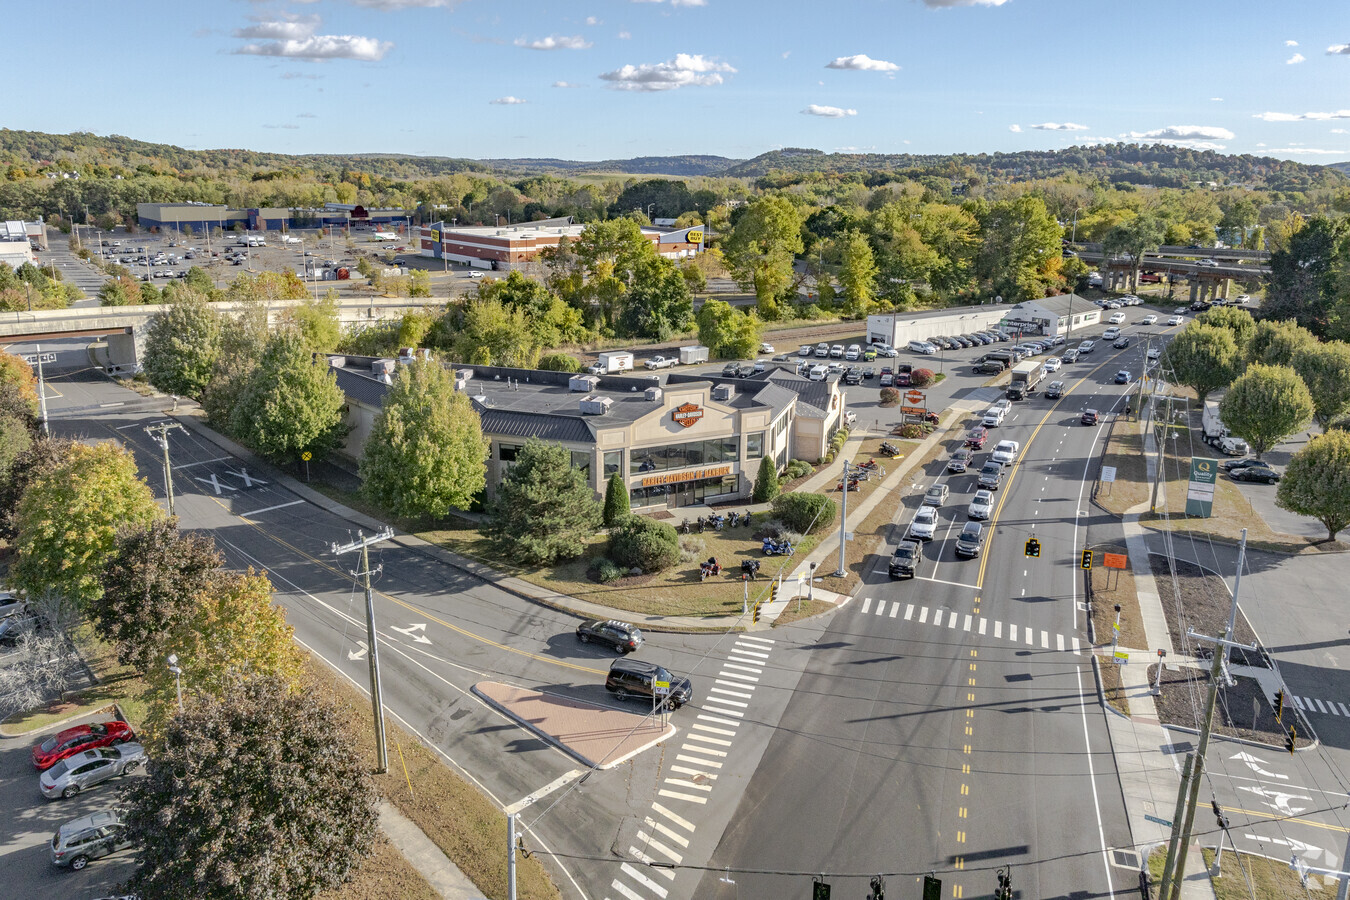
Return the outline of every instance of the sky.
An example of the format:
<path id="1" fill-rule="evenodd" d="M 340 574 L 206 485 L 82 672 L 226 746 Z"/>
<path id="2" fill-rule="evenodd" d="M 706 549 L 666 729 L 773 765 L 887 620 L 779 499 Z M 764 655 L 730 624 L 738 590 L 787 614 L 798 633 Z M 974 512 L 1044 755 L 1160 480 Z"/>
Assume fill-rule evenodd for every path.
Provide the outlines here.
<path id="1" fill-rule="evenodd" d="M 1350 3 L 1345 0 L 838 0 L 830 2 L 723 0 L 365 0 L 140 0 L 128 3 L 49 1 L 5 4 L 9 70 L 36 73 L 6 95 L 0 127 L 60 133 L 89 131 L 201 149 L 229 147 L 286 153 L 398 153 L 475 158 L 551 157 L 584 160 L 691 154 L 747 158 L 785 146 L 832 152 L 941 153 L 1041 150 L 1121 140 L 1165 143 L 1319 163 L 1350 160 Z"/>

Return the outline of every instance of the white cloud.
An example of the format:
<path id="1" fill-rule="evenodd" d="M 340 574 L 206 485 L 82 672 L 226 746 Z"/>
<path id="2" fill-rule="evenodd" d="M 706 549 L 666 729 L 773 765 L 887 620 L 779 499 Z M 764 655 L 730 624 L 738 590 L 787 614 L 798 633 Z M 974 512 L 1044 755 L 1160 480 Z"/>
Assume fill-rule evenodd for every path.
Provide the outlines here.
<path id="1" fill-rule="evenodd" d="M 1331 112 L 1310 112 L 1299 114 L 1276 112 L 1265 112 L 1252 116 L 1267 122 L 1319 121 L 1342 119 L 1350 119 L 1350 109 L 1343 109 Z"/>
<path id="2" fill-rule="evenodd" d="M 1089 126 L 1068 122 L 1063 123 L 1048 122 L 1044 123 L 1031 125 L 1030 127 L 1037 130 L 1056 131 L 1079 131 L 1088 130 Z"/>
<path id="3" fill-rule="evenodd" d="M 588 16 L 585 20 L 585 24 L 588 26 L 594 26 L 598 25 L 603 24 L 597 17 L 593 16 Z"/>
<path id="4" fill-rule="evenodd" d="M 263 124 L 262 127 L 266 129 L 279 129 L 294 130 L 299 129 L 300 126 L 293 124 Z"/>
<path id="5" fill-rule="evenodd" d="M 452 7 L 458 4 L 459 0 L 351 0 L 355 5 L 385 11 L 395 11 L 412 8 L 431 8 Z"/>
<path id="6" fill-rule="evenodd" d="M 1350 44 L 1340 44 L 1338 45 L 1333 45 L 1328 47 L 1326 53 L 1329 55 L 1350 55 Z"/>
<path id="7" fill-rule="evenodd" d="M 375 38 L 347 35 L 315 35 L 297 40 L 292 39 L 272 41 L 258 44 L 247 44 L 234 50 L 235 54 L 318 60 L 329 59 L 347 59 L 363 61 L 379 61 L 394 46 L 392 42 L 381 41 Z"/>
<path id="8" fill-rule="evenodd" d="M 852 55 L 854 56 L 839 57 L 826 64 L 827 68 L 842 70 L 873 71 L 891 72 L 900 70 L 900 66 L 887 61 L 872 59 L 865 54 Z"/>
<path id="9" fill-rule="evenodd" d="M 300 79 L 315 80 L 321 79 L 324 76 L 314 73 L 303 73 L 291 71 L 283 73 L 280 77 L 286 80 Z"/>
<path id="10" fill-rule="evenodd" d="M 617 38 L 621 40 L 626 40 L 631 39 L 631 32 L 626 30 L 622 30 L 617 34 Z"/>
<path id="11" fill-rule="evenodd" d="M 1146 132 L 1129 132 L 1126 136 L 1131 138 L 1158 141 L 1193 141 L 1230 140 L 1235 137 L 1234 133 L 1222 127 L 1185 125 L 1167 127 Z"/>
<path id="12" fill-rule="evenodd" d="M 581 88 L 585 87 L 584 85 L 562 81 L 557 81 L 552 84 L 552 87 L 557 88 L 566 89 Z"/>
<path id="13" fill-rule="evenodd" d="M 791 50 L 787 51 L 783 51 L 781 54 L 781 58 L 786 59 L 791 55 Z"/>
<path id="14" fill-rule="evenodd" d="M 1335 134 L 1346 134 L 1350 133 L 1350 130 L 1342 128 L 1334 128 L 1330 130 L 1330 133 Z"/>
<path id="15" fill-rule="evenodd" d="M 1019 124 L 1014 124 L 1009 126 L 1009 131 L 1015 133 L 1021 133 L 1023 129 Z"/>
<path id="16" fill-rule="evenodd" d="M 672 7 L 702 7 L 707 5 L 707 0 L 669 0 Z M 667 0 L 630 0 L 630 2 L 637 3 L 642 3 L 659 4 Z"/>
<path id="17" fill-rule="evenodd" d="M 316 114 L 312 113 L 300 113 L 302 114 L 297 114 L 297 118 L 317 118 Z"/>
<path id="18" fill-rule="evenodd" d="M 307 38 L 314 33 L 321 21 L 317 15 L 303 17 L 294 16 L 281 20 L 270 20 L 259 17 L 250 17 L 255 24 L 239 29 L 235 29 L 232 33 L 234 37 L 250 39 L 285 40 L 297 40 Z"/>
<path id="19" fill-rule="evenodd" d="M 518 105 L 527 103 L 528 101 L 510 95 L 498 98 L 489 101 L 491 105 Z"/>
<path id="20" fill-rule="evenodd" d="M 594 45 L 579 35 L 572 36 L 562 35 L 551 35 L 547 37 L 531 41 L 525 38 L 519 38 L 514 41 L 516 46 L 536 50 L 553 50 L 564 49 L 575 50 L 588 49 Z"/>
<path id="21" fill-rule="evenodd" d="M 697 54 L 681 54 L 666 62 L 627 65 L 599 76 L 602 80 L 608 81 L 613 89 L 647 92 L 654 92 L 677 89 L 686 86 L 711 86 L 723 83 L 722 73 L 736 73 L 736 69 L 726 63 L 720 63 Z"/>
<path id="22" fill-rule="evenodd" d="M 1292 40 L 1286 40 L 1283 44 L 1287 47 L 1295 47 L 1299 46 L 1298 41 Z"/>
<path id="23" fill-rule="evenodd" d="M 1350 155 L 1350 151 L 1342 150 L 1295 147 L 1268 150 L 1270 154 L 1318 155 L 1341 156 L 1345 156 Z"/>
<path id="24" fill-rule="evenodd" d="M 1007 0 L 923 0 L 924 4 L 930 8 L 949 8 L 956 7 L 989 6 L 995 7 L 1000 6 L 1009 1 Z"/>
<path id="25" fill-rule="evenodd" d="M 1209 99 L 1213 102 L 1223 102 L 1223 98 L 1219 97 L 1212 97 Z"/>
<path id="26" fill-rule="evenodd" d="M 840 118 L 856 116 L 858 112 L 854 109 L 846 109 L 830 106 L 824 106 L 811 103 L 808 107 L 801 111 L 803 114 L 822 117 L 833 118 Z"/>
<path id="27" fill-rule="evenodd" d="M 1297 64 L 1305 61 L 1305 57 L 1300 53 L 1295 52 L 1286 62 L 1286 64 L 1291 65 Z"/>

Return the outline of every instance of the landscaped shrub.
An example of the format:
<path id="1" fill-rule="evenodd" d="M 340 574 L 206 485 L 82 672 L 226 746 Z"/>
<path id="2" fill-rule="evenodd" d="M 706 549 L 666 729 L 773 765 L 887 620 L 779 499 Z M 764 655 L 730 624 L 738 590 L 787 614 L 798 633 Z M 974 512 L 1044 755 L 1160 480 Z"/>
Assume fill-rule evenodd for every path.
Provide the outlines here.
<path id="1" fill-rule="evenodd" d="M 536 366 L 542 370 L 575 373 L 581 371 L 582 367 L 581 362 L 571 355 L 564 353 L 551 353 L 541 357 Z"/>
<path id="2" fill-rule="evenodd" d="M 658 572 L 676 564 L 680 558 L 679 536 L 673 526 L 647 517 L 631 515 L 611 528 L 607 555 L 618 565 L 625 568 L 638 568 L 648 574 Z"/>
<path id="3" fill-rule="evenodd" d="M 836 509 L 832 500 L 824 495 L 798 492 L 790 492 L 779 496 L 774 501 L 772 507 L 775 516 L 779 519 L 791 530 L 802 534 L 823 530 L 833 524 L 836 514 Z"/>
<path id="4" fill-rule="evenodd" d="M 918 368 L 911 371 L 911 384 L 915 387 L 926 387 L 932 384 L 934 379 L 934 374 L 930 369 L 922 368 Z"/>
<path id="5" fill-rule="evenodd" d="M 626 570 L 618 566 L 607 558 L 600 558 L 594 563 L 595 576 L 601 583 L 608 583 L 625 576 Z"/>
<path id="6" fill-rule="evenodd" d="M 785 469 L 784 477 L 789 480 L 803 477 L 810 474 L 814 468 L 809 462 L 799 459 L 791 459 Z"/>
<path id="7" fill-rule="evenodd" d="M 910 423 L 902 426 L 899 433 L 899 437 L 910 439 L 922 439 L 926 433 L 921 425 Z"/>
<path id="8" fill-rule="evenodd" d="M 892 406 L 899 402 L 900 396 L 900 392 L 897 388 L 891 387 L 887 387 L 880 390 L 880 404 L 883 406 Z"/>
<path id="9" fill-rule="evenodd" d="M 684 535 L 679 538 L 680 556 L 680 561 L 686 563 L 704 559 L 706 546 L 703 538 L 695 535 Z"/>
<path id="10" fill-rule="evenodd" d="M 762 457 L 752 494 L 752 500 L 757 503 L 772 501 L 780 492 L 780 486 L 775 464 L 768 456 Z"/>

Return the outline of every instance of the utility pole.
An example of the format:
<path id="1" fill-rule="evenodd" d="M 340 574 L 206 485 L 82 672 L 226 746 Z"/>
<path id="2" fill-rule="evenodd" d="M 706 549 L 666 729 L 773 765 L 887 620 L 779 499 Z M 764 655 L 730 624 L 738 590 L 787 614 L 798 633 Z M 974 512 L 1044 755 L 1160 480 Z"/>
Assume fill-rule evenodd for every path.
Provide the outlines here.
<path id="1" fill-rule="evenodd" d="M 36 353 L 36 362 L 38 378 L 38 384 L 40 407 L 40 421 L 43 433 L 49 435 L 50 433 L 43 369 L 41 345 L 35 345 Z"/>
<path id="2" fill-rule="evenodd" d="M 1150 511 L 1156 511 L 1157 507 L 1159 490 L 1165 463 L 1166 443 L 1165 439 L 1166 430 L 1170 428 L 1172 420 L 1172 397 L 1169 393 L 1167 397 L 1167 412 L 1164 424 L 1164 437 L 1158 437 L 1155 432 L 1155 441 L 1157 445 L 1157 463 L 1150 507 Z"/>
<path id="3" fill-rule="evenodd" d="M 843 465 L 842 486 L 842 505 L 840 523 L 839 546 L 839 557 L 838 568 L 834 575 L 841 578 L 846 576 L 846 530 L 847 504 L 851 469 L 849 461 L 845 460 Z"/>
<path id="4" fill-rule="evenodd" d="M 167 435 L 170 430 L 183 430 L 183 426 L 176 422 L 163 422 L 145 427 L 145 432 L 158 443 L 163 453 L 163 466 L 168 515 L 172 518 L 175 514 L 173 485 L 172 480 L 172 470 L 170 462 L 170 449 Z"/>
<path id="5" fill-rule="evenodd" d="M 1191 639 L 1213 644 L 1214 648 L 1205 712 L 1188 788 L 1184 826 L 1179 817 L 1173 820 L 1173 835 L 1169 843 L 1169 851 L 1164 870 L 1164 879 L 1158 896 L 1164 900 L 1179 900 L 1184 877 L 1184 869 L 1192 833 L 1192 829 L 1207 749 L 1210 738 L 1219 682 L 1228 650 L 1235 646 L 1255 651 L 1257 646 L 1235 643 L 1232 639 L 1238 596 L 1235 590 L 1233 595 L 1228 629 L 1224 637 L 1210 637 L 1197 634 L 1192 628 L 1187 631 Z"/>
<path id="6" fill-rule="evenodd" d="M 368 657 L 376 743 L 376 774 L 386 774 L 388 766 L 377 645 L 368 550 L 368 546 L 393 538 L 393 530 L 387 527 L 379 533 L 367 539 L 359 530 L 357 540 L 340 546 L 335 543 L 331 545 L 331 551 L 337 556 L 359 549 L 361 553 L 361 571 L 353 574 L 363 578 L 364 582 L 366 605 L 366 620 L 368 636 Z"/>

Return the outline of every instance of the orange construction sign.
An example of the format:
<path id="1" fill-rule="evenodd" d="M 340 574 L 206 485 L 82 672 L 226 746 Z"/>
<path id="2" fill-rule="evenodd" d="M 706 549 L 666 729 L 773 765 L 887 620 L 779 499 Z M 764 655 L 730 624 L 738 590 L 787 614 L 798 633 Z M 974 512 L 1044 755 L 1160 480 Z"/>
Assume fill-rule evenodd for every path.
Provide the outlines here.
<path id="1" fill-rule="evenodd" d="M 1128 558 L 1125 554 L 1109 553 L 1103 553 L 1103 565 L 1108 568 L 1123 569 L 1127 567 Z"/>

